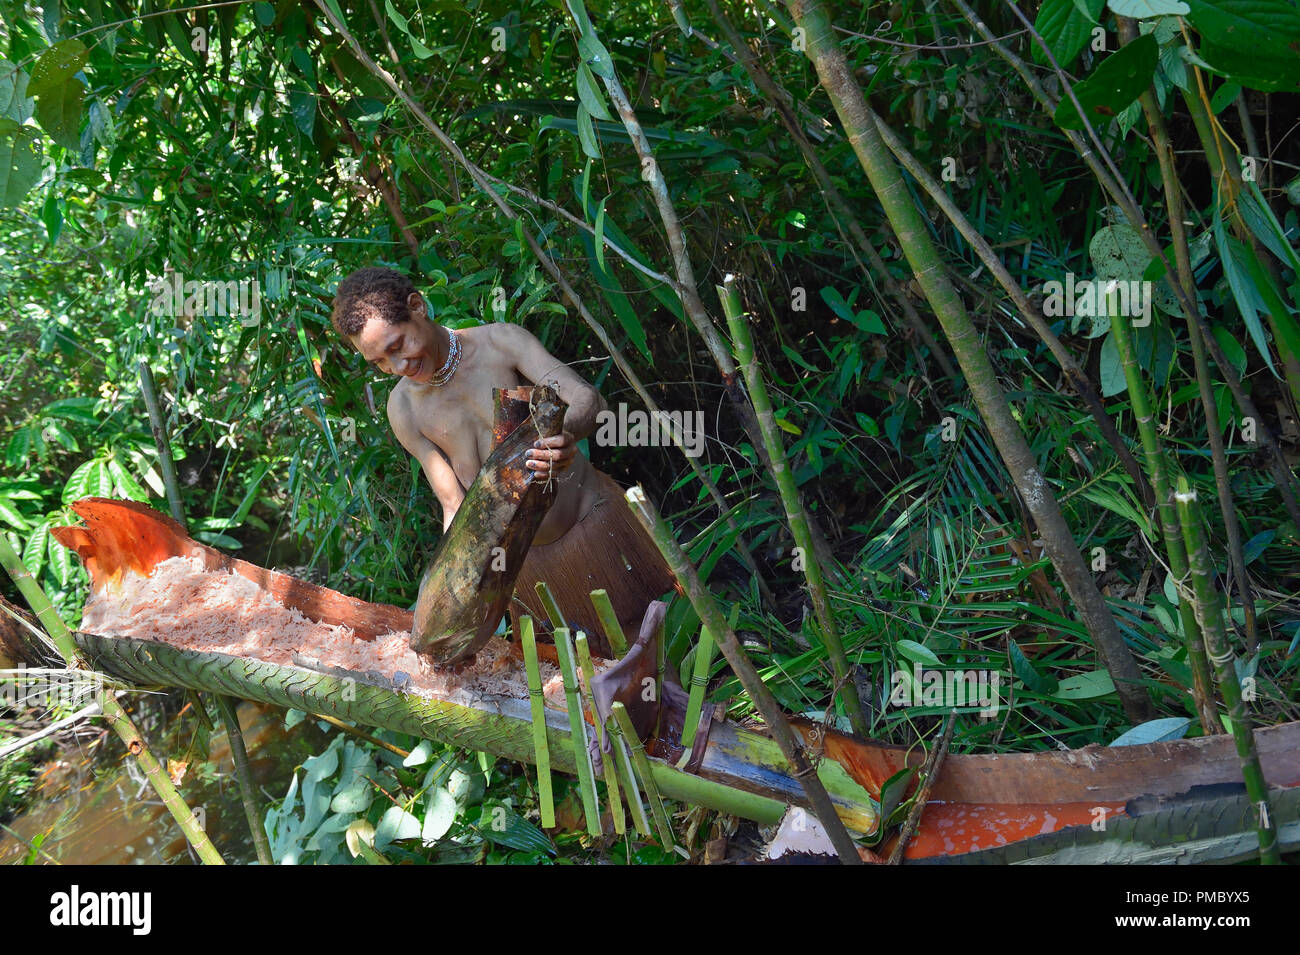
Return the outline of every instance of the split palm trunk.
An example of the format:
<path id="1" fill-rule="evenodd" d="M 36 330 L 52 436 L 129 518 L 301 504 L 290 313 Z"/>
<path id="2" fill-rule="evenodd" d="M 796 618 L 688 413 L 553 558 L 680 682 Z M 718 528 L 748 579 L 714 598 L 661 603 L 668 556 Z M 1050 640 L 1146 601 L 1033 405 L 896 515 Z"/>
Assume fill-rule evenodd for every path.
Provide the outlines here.
<path id="1" fill-rule="evenodd" d="M 899 171 L 875 127 L 867 103 L 832 32 L 829 18 L 819 0 L 787 0 L 787 5 L 806 38 L 808 54 L 859 159 L 897 235 L 909 263 L 945 333 L 983 419 L 1045 543 L 1046 550 L 1092 638 L 1104 665 L 1112 677 L 1128 718 L 1138 723 L 1149 719 L 1153 712 L 1137 665 L 1091 575 L 1052 492 L 1017 425 L 976 330 L 942 266 L 942 262 Z"/>

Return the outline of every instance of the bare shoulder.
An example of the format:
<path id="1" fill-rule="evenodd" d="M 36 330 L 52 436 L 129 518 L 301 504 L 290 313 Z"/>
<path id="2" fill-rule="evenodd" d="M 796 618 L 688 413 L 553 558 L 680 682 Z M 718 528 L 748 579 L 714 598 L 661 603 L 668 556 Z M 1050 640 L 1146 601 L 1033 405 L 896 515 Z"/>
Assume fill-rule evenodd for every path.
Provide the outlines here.
<path id="1" fill-rule="evenodd" d="M 414 416 L 411 398 L 408 392 L 407 381 L 403 379 L 398 382 L 389 395 L 386 406 L 387 416 L 394 433 L 403 444 L 407 444 L 407 436 L 412 433 Z"/>
<path id="2" fill-rule="evenodd" d="M 541 348 L 541 342 L 523 326 L 510 322 L 495 322 L 479 326 L 475 331 L 482 335 L 496 347 L 514 352 L 534 347 Z"/>

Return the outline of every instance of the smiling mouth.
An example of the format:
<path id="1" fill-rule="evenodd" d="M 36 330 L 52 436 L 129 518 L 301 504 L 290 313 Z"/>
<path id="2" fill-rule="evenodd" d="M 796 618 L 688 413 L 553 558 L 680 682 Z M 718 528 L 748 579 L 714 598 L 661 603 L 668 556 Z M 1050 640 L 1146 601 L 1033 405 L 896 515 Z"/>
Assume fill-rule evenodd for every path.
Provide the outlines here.
<path id="1" fill-rule="evenodd" d="M 421 359 L 419 364 L 416 369 L 412 374 L 407 376 L 413 379 L 418 378 L 421 373 L 422 373 L 424 365 L 424 361 L 425 360 Z"/>

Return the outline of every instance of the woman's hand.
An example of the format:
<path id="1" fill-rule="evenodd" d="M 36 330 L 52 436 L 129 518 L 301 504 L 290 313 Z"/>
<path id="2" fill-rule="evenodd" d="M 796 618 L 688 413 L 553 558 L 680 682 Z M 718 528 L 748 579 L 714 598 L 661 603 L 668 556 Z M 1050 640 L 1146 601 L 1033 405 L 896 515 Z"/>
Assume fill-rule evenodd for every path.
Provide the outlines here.
<path id="1" fill-rule="evenodd" d="M 565 431 L 558 435 L 537 440 L 528 452 L 526 466 L 544 480 L 559 474 L 572 464 L 577 452 L 575 437 L 572 433 Z"/>

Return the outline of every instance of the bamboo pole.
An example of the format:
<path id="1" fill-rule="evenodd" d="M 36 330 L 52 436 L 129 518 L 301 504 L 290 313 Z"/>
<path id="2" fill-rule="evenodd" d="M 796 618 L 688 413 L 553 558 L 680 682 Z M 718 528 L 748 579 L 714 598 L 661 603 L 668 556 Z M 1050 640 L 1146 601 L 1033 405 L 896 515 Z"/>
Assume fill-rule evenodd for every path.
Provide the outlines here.
<path id="1" fill-rule="evenodd" d="M 1239 599 L 1243 611 L 1247 655 L 1253 654 L 1257 644 L 1254 598 L 1244 558 L 1240 526 L 1234 505 L 1216 398 L 1210 377 L 1206 350 L 1198 324 L 1185 314 L 1200 400 L 1204 412 L 1219 505 L 1227 538 L 1227 547 Z M 1160 171 L 1175 259 L 1176 277 L 1170 276 L 1171 283 L 1176 280 L 1186 297 L 1195 298 L 1195 284 L 1185 226 L 1181 186 L 1174 164 L 1174 152 L 1164 120 L 1152 91 L 1148 89 L 1140 97 Z M 1135 21 L 1127 17 L 1117 17 L 1121 39 L 1128 43 L 1137 35 Z"/>
<path id="2" fill-rule="evenodd" d="M 1111 330 L 1120 357 L 1133 411 L 1156 496 L 1159 520 L 1170 572 L 1176 581 L 1184 580 L 1187 570 L 1187 556 L 1177 513 L 1171 494 L 1169 465 L 1156 431 L 1149 393 L 1138 366 L 1128 318 L 1115 314 L 1114 295 L 1107 294 L 1107 310 L 1111 315 Z M 1197 617 L 1190 601 L 1179 600 L 1179 613 L 1184 633 L 1184 641 L 1193 678 L 1192 692 L 1194 703 L 1206 735 L 1212 735 L 1223 730 L 1217 714 L 1212 682 Z"/>
<path id="3" fill-rule="evenodd" d="M 100 704 L 105 719 L 126 746 L 128 753 L 136 757 L 143 772 L 199 857 L 206 864 L 224 865 L 224 861 L 152 752 L 143 736 L 135 726 L 110 689 L 103 689 L 100 694 Z M 0 532 L 0 562 L 53 640 L 61 656 L 70 668 L 90 670 L 78 654 L 70 632 L 57 613 L 37 582 L 27 570 L 4 534 Z"/>
<path id="4" fill-rule="evenodd" d="M 1251 718 L 1244 705 L 1235 665 L 1235 657 L 1225 635 L 1217 592 L 1211 578 L 1212 571 L 1202 530 L 1199 507 L 1185 477 L 1179 476 L 1175 495 L 1185 541 L 1194 596 L 1183 591 L 1182 600 L 1193 600 L 1208 644 L 1210 659 L 1214 662 L 1220 687 L 1232 721 L 1232 730 L 1246 788 L 1258 814 L 1259 855 L 1262 864 L 1275 865 L 1281 863 L 1268 787 L 1260 764 L 1253 733 Z"/>
<path id="5" fill-rule="evenodd" d="M 627 640 L 618 619 L 606 590 L 601 589 L 591 591 L 590 597 L 599 621 L 604 629 L 607 641 L 616 657 L 621 658 L 627 651 Z"/>
<path id="6" fill-rule="evenodd" d="M 573 649 L 568 627 L 555 627 L 554 636 L 564 687 L 570 727 L 571 748 L 576 765 L 588 834 L 599 837 L 603 832 L 600 822 L 600 816 L 595 789 L 594 774 L 590 759 L 581 702 Z"/>
<path id="7" fill-rule="evenodd" d="M 623 738 L 629 742 L 633 764 L 647 797 L 662 846 L 671 851 L 675 845 L 672 829 L 650 765 L 649 759 L 622 702 L 616 701 L 612 705 L 613 718 L 620 728 Z"/>
<path id="8" fill-rule="evenodd" d="M 186 524 L 165 424 L 157 398 L 155 385 L 150 366 L 142 357 L 138 362 L 139 378 L 156 448 L 158 452 L 164 485 L 172 517 L 185 528 Z"/>
<path id="9" fill-rule="evenodd" d="M 600 721 L 593 694 L 594 669 L 586 635 L 580 631 L 575 640 L 575 646 L 584 686 L 584 698 L 597 728 L 596 737 L 598 744 L 600 740 Z M 616 770 L 611 758 L 601 758 L 602 772 L 605 781 L 607 802 L 616 834 L 621 835 L 626 831 L 625 821 Z"/>
<path id="10" fill-rule="evenodd" d="M 721 650 L 765 721 L 773 738 L 808 798 L 814 813 L 828 833 L 842 864 L 862 864 L 857 849 L 834 808 L 829 795 L 771 692 L 758 674 L 722 613 L 666 524 L 652 506 L 639 485 L 625 492 L 628 503 L 657 546 L 677 579 L 683 586 L 700 620 L 715 636 Z"/>
<path id="11" fill-rule="evenodd" d="M 696 648 L 687 706 L 681 741 L 681 745 L 685 751 L 682 765 L 690 757 L 696 736 L 710 669 L 714 655 L 715 643 L 712 635 L 707 626 L 702 626 Z"/>
<path id="12" fill-rule="evenodd" d="M 553 631 L 557 631 L 561 628 L 567 627 L 561 608 L 549 587 L 545 581 L 538 581 L 535 585 L 535 590 L 550 620 Z"/>
<path id="13" fill-rule="evenodd" d="M 520 617 L 521 644 L 524 657 L 531 712 L 534 747 L 538 777 L 538 787 L 541 822 L 543 828 L 555 828 L 555 819 L 550 757 L 547 739 L 544 701 L 533 621 L 531 615 L 524 615 Z"/>
<path id="14" fill-rule="evenodd" d="M 746 318 L 735 284 L 735 275 L 728 274 L 716 289 L 727 319 L 738 364 L 743 372 L 776 483 L 796 545 L 804 556 L 804 571 L 822 642 L 830 659 L 837 689 L 854 732 L 865 738 L 870 732 L 869 722 L 859 699 L 823 580 L 820 562 L 814 550 L 805 510 L 785 453 L 764 379 L 759 368 Z"/>
<path id="15" fill-rule="evenodd" d="M 648 838 L 653 834 L 652 826 L 641 798 L 636 775 L 629 750 L 618 722 L 610 715 L 605 729 L 610 733 L 612 745 L 612 754 L 615 759 L 617 771 L 622 783 L 622 789 L 626 796 L 631 817 L 637 833 Z"/>
<path id="16" fill-rule="evenodd" d="M 964 304 L 943 272 L 941 259 L 930 238 L 927 227 L 871 117 L 866 101 L 836 39 L 820 0 L 786 0 L 793 17 L 806 33 L 807 51 L 845 129 L 856 154 L 899 239 L 909 263 L 944 331 L 984 422 L 1043 539 L 1046 550 L 1092 638 L 1100 659 L 1110 674 L 1128 717 L 1135 722 L 1147 721 L 1154 711 L 1144 687 L 1141 673 L 1075 542 L 1048 481 L 1039 471 Z"/>
<path id="17" fill-rule="evenodd" d="M 251 772 L 234 701 L 231 697 L 216 694 L 216 704 L 224 725 L 238 779 L 241 801 L 249 827 L 258 861 L 262 865 L 268 866 L 275 864 L 269 843 L 251 787 L 244 785 L 245 780 L 251 781 Z"/>

